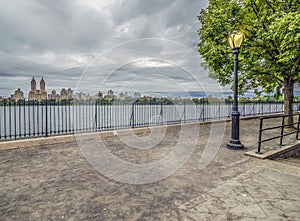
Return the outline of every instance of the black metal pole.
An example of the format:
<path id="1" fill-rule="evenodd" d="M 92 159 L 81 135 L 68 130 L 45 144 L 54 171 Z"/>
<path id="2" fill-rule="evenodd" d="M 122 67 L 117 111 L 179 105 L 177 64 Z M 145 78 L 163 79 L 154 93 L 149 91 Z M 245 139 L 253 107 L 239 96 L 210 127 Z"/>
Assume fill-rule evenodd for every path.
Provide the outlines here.
<path id="1" fill-rule="evenodd" d="M 48 101 L 46 98 L 45 105 L 45 136 L 48 137 Z"/>
<path id="2" fill-rule="evenodd" d="M 232 109 L 232 122 L 231 139 L 227 146 L 230 149 L 241 149 L 245 146 L 240 142 L 239 137 L 239 120 L 240 114 L 238 110 L 238 60 L 239 48 L 233 48 L 234 60 L 234 97 Z"/>

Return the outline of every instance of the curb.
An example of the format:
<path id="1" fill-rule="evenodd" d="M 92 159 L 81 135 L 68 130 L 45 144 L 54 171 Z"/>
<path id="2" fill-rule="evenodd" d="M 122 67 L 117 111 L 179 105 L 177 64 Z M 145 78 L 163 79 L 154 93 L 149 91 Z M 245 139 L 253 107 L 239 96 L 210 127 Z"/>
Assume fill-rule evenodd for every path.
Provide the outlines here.
<path id="1" fill-rule="evenodd" d="M 281 158 L 285 158 L 299 156 L 300 154 L 300 141 L 296 141 L 296 144 L 289 145 L 276 150 L 272 150 L 264 153 L 257 153 L 256 150 L 248 151 L 250 152 L 245 152 L 245 155 L 247 155 L 261 159 L 270 159 Z"/>

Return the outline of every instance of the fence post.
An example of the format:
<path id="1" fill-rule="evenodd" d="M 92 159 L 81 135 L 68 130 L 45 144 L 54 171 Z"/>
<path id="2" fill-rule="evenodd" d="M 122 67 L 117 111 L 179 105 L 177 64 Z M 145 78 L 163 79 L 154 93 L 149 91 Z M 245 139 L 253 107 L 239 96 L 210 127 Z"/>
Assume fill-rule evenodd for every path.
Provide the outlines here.
<path id="1" fill-rule="evenodd" d="M 285 115 L 283 115 L 282 120 L 282 124 L 280 138 L 280 146 L 284 145 L 283 144 L 283 139 L 284 127 Z"/>
<path id="2" fill-rule="evenodd" d="M 23 105 L 23 110 L 24 124 L 24 137 L 26 137 L 26 112 L 25 114 L 26 110 L 26 104 L 25 99 Z"/>
<path id="3" fill-rule="evenodd" d="M 184 113 L 183 112 L 184 115 L 184 123 L 186 123 L 186 107 L 185 98 L 184 100 L 184 111 L 183 109 Z"/>
<path id="4" fill-rule="evenodd" d="M 5 140 L 7 136 L 6 135 L 6 118 L 7 120 L 6 115 L 6 101 L 4 101 L 4 110 L 3 108 L 4 112 L 3 114 L 4 118 L 3 116 L 4 124 L 4 138 Z"/>
<path id="5" fill-rule="evenodd" d="M 218 100 L 218 113 L 219 113 L 218 117 L 220 120 L 221 116 L 221 103 L 220 102 L 222 101 Z"/>
<path id="6" fill-rule="evenodd" d="M 32 106 L 32 129 L 33 131 L 32 136 L 35 136 L 35 129 L 36 131 L 35 126 L 35 121 L 36 123 L 35 117 L 36 113 L 35 115 L 35 102 L 37 101 L 33 101 Z"/>
<path id="7" fill-rule="evenodd" d="M 296 138 L 298 141 L 299 137 L 299 133 L 300 125 L 299 127 L 300 121 L 300 114 L 298 114 L 298 118 L 297 129 Z"/>
<path id="8" fill-rule="evenodd" d="M 132 128 L 136 127 L 134 125 L 134 103 L 132 103 L 132 110 L 130 123 L 131 121 L 132 125 L 131 124 Z"/>
<path id="9" fill-rule="evenodd" d="M 205 104 L 203 100 L 202 105 L 202 120 L 205 121 Z"/>
<path id="10" fill-rule="evenodd" d="M 161 121 L 160 124 L 163 125 L 163 101 L 161 101 L 161 105 L 160 116 Z"/>
<path id="11" fill-rule="evenodd" d="M 11 114 L 12 116 L 11 111 L 11 105 L 12 107 L 11 102 L 9 102 L 8 104 L 9 110 L 9 114 L 8 112 L 9 116 L 9 138 L 11 138 L 11 132 L 12 134 L 11 129 L 12 125 L 11 124 L 12 118 Z"/>
<path id="12" fill-rule="evenodd" d="M 97 100 L 95 100 L 95 118 L 94 116 L 95 124 L 95 131 L 97 131 Z"/>
<path id="13" fill-rule="evenodd" d="M 46 116 L 45 117 L 45 126 L 46 124 L 45 132 L 45 136 L 48 137 L 48 101 L 46 98 L 45 106 L 46 110 L 45 111 Z"/>
<path id="14" fill-rule="evenodd" d="M 262 130 L 263 124 L 263 119 L 264 118 L 260 117 L 260 121 L 259 134 L 258 146 L 258 150 L 257 152 L 258 154 L 262 153 L 260 152 L 261 146 L 262 133 L 263 129 Z"/>
<path id="15" fill-rule="evenodd" d="M 17 125 L 16 127 L 17 123 L 16 120 L 17 122 L 16 112 L 16 102 L 14 99 L 14 125 L 15 135 L 15 139 L 17 139 Z"/>

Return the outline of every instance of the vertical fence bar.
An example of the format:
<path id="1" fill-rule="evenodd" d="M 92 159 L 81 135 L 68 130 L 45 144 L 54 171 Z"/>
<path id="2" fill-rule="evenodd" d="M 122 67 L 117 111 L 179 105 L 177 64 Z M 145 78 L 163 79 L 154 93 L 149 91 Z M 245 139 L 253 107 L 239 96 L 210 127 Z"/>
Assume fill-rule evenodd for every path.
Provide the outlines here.
<path id="1" fill-rule="evenodd" d="M 68 114 L 67 109 L 67 99 L 65 102 L 65 133 L 69 132 L 68 131 L 68 115 L 67 112 Z"/>
<path id="2" fill-rule="evenodd" d="M 52 130 L 52 118 L 51 120 L 52 116 L 52 105 L 53 107 L 52 102 L 50 99 L 49 104 L 49 134 L 51 135 L 53 131 Z M 54 113 L 54 117 L 55 115 L 55 102 L 54 105 L 54 111 L 53 109 Z M 59 120 L 59 108 L 58 110 L 58 120 Z M 54 132 L 55 130 L 55 123 L 54 125 Z M 59 121 L 58 121 L 58 125 L 59 125 Z M 48 114 L 47 117 L 48 119 Z"/>
<path id="3" fill-rule="evenodd" d="M 135 127 L 134 123 L 135 125 L 134 118 L 134 103 L 132 103 L 132 107 L 131 120 L 130 121 L 132 125 L 132 129 L 133 128 Z"/>
<path id="4" fill-rule="evenodd" d="M 296 139 L 298 140 L 299 139 L 299 135 L 300 123 L 300 114 L 298 114 L 298 118 L 297 127 Z"/>
<path id="5" fill-rule="evenodd" d="M 43 137 L 44 135 L 44 112 L 45 102 L 44 100 L 41 104 L 41 125 L 42 123 L 41 128 L 41 133 Z"/>
<path id="6" fill-rule="evenodd" d="M 93 131 L 97 131 L 97 99 L 95 102 L 95 108 L 94 106 L 95 110 L 95 114 L 94 118 L 95 130 Z"/>
<path id="7" fill-rule="evenodd" d="M 53 116 L 53 120 L 54 130 L 53 132 L 54 134 L 58 133 L 59 129 L 59 103 L 56 102 L 58 101 L 54 101 L 53 110 L 54 115 Z M 56 114 L 58 116 L 58 120 L 56 116 Z M 51 99 L 50 102 L 51 103 L 52 103 Z"/>
<path id="8" fill-rule="evenodd" d="M 76 126 L 77 122 L 76 124 L 77 120 L 77 101 L 73 101 L 73 133 L 77 132 L 76 131 Z"/>
<path id="9" fill-rule="evenodd" d="M 89 130 L 92 131 L 93 131 L 93 113 L 94 115 L 93 110 L 94 110 L 93 107 L 93 102 L 91 99 L 89 102 L 89 125 L 90 123 Z"/>
<path id="10" fill-rule="evenodd" d="M 21 137 L 21 105 L 22 104 L 18 103 L 18 107 L 19 119 L 19 137 Z M 0 134 L 0 138 L 1 140 L 1 136 Z M 0 130 L 1 132 L 1 128 Z"/>
<path id="11" fill-rule="evenodd" d="M 202 102 L 202 121 L 205 121 L 205 104 L 206 103 Z"/>
<path id="12" fill-rule="evenodd" d="M 39 102 L 37 106 L 37 135 L 41 134 L 40 133 L 40 119 L 39 121 L 40 110 L 41 102 Z"/>
<path id="13" fill-rule="evenodd" d="M 12 107 L 11 102 L 9 102 L 9 137 L 11 140 L 12 136 L 12 114 L 11 107 L 11 105 Z"/>
<path id="14" fill-rule="evenodd" d="M 31 118 L 30 120 L 31 116 L 30 117 L 31 113 L 31 110 L 30 112 L 31 107 L 31 103 L 29 100 L 27 108 L 28 110 L 28 129 L 29 127 L 28 131 L 28 135 L 30 138 L 31 134 Z"/>
<path id="15" fill-rule="evenodd" d="M 281 131 L 280 136 L 280 146 L 284 145 L 283 144 L 283 138 L 284 128 L 285 116 L 283 116 L 282 119 Z"/>
<path id="16" fill-rule="evenodd" d="M 45 136 L 48 137 L 48 102 L 46 99 L 45 106 Z"/>
<path id="17" fill-rule="evenodd" d="M 2 122 L 5 122 L 1 120 L 3 119 L 1 117 L 4 115 L 0 114 L 0 141 L 2 138 Z M 2 109 L 2 105 L 0 105 L 0 110 L 2 113 L 3 107 Z"/>
<path id="18" fill-rule="evenodd" d="M 260 152 L 261 148 L 262 132 L 263 132 L 262 126 L 263 128 L 263 119 L 261 116 L 260 119 L 259 133 L 258 148 L 257 154 L 258 152 L 258 154 L 262 153 Z"/>
<path id="19" fill-rule="evenodd" d="M 184 105 L 183 109 L 183 113 L 184 123 L 186 123 L 186 103 L 184 99 L 183 105 Z"/>
<path id="20" fill-rule="evenodd" d="M 65 120 L 64 111 L 65 101 L 62 101 L 59 106 L 60 110 L 60 122 L 61 120 L 60 125 L 61 125 L 60 132 L 60 133 L 64 133 L 65 127 L 65 122 L 64 124 Z"/>
<path id="21" fill-rule="evenodd" d="M 76 130 L 81 132 L 82 128 L 81 127 L 81 122 L 82 116 L 81 118 L 82 113 L 81 106 L 82 108 L 81 104 L 81 100 L 78 104 L 78 129 Z"/>
<path id="22" fill-rule="evenodd" d="M 84 123 L 83 121 L 84 126 L 83 127 L 83 131 L 86 131 L 87 127 L 87 100 L 85 100 L 85 104 L 83 108 L 84 112 L 84 116 L 83 114 L 84 118 L 83 116 Z"/>
<path id="23" fill-rule="evenodd" d="M 1 117 L 4 115 L 0 114 L 0 141 L 2 138 L 2 122 L 5 122 L 1 120 L 3 119 Z M 2 105 L 0 105 L 0 110 L 2 113 L 3 107 L 2 109 Z"/>
<path id="24" fill-rule="evenodd" d="M 16 120 L 17 122 L 16 111 L 16 101 L 14 101 L 14 136 L 16 140 L 17 138 L 17 123 Z"/>
<path id="25" fill-rule="evenodd" d="M 163 122 L 163 101 L 161 101 L 160 108 L 160 123 L 162 126 Z"/>
<path id="26" fill-rule="evenodd" d="M 69 127 L 68 130 L 69 128 L 68 132 L 71 133 L 71 112 L 70 99 L 68 101 L 68 106 L 69 120 Z"/>
<path id="27" fill-rule="evenodd" d="M 4 121 L 4 139 L 6 139 L 7 138 L 6 133 L 6 118 L 7 120 L 6 115 L 6 102 L 4 102 L 4 115 L 3 113 L 4 119 L 3 117 Z"/>
<path id="28" fill-rule="evenodd" d="M 26 110 L 26 103 L 24 100 L 23 106 L 23 110 L 24 124 L 24 137 L 26 137 L 26 112 L 25 114 Z"/>
<path id="29" fill-rule="evenodd" d="M 72 101 L 72 123 L 73 121 L 72 126 L 72 130 L 71 130 L 74 135 L 75 129 L 75 101 Z"/>
<path id="30" fill-rule="evenodd" d="M 36 123 L 35 118 L 35 102 L 37 101 L 33 101 L 32 106 L 32 125 L 33 131 L 32 135 L 35 136 L 35 121 Z"/>

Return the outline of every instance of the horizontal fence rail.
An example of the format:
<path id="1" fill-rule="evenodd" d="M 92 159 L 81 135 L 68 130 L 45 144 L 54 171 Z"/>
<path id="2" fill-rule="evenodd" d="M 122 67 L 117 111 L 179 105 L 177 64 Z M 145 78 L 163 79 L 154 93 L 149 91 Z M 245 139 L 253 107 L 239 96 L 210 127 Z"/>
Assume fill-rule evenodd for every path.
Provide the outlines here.
<path id="1" fill-rule="evenodd" d="M 280 138 L 279 139 L 279 145 L 282 146 L 283 144 L 283 137 L 293 134 L 296 134 L 296 138 L 298 141 L 299 136 L 300 116 L 300 114 L 298 113 L 294 113 L 296 114 L 286 115 L 266 116 L 260 117 L 260 125 L 259 132 L 258 145 L 258 149 L 257 153 L 260 154 L 261 154 L 261 145 L 264 141 L 265 142 Z M 275 129 L 280 129 L 280 133 L 274 136 L 270 137 L 266 139 L 262 139 L 263 132 L 265 131 L 272 130 L 277 130 Z M 268 120 L 269 119 L 279 119 L 280 124 L 275 126 L 267 127 L 264 128 L 263 125 L 264 120 Z M 297 121 L 292 124 L 285 124 L 285 119 L 288 117 L 293 117 L 296 116 L 298 117 Z M 292 126 L 294 130 L 293 130 L 289 132 L 284 132 L 284 128 L 288 126 L 290 127 Z"/>
<path id="2" fill-rule="evenodd" d="M 59 103 L 50 100 L 39 102 L 17 102 L 3 103 L 0 107 L 0 140 L 21 139 L 31 137 L 44 137 L 62 134 L 71 134 L 76 133 L 119 129 L 124 128 L 128 128 L 145 127 L 159 125 L 171 124 L 229 118 L 231 115 L 232 104 L 229 102 L 205 102 L 196 104 L 188 100 L 170 102 L 166 103 L 162 102 L 149 103 L 131 102 L 112 102 L 110 103 L 98 101 L 64 101 Z M 283 113 L 283 103 L 262 103 L 256 102 L 254 103 L 239 103 L 239 110 L 242 116 L 252 116 L 266 114 Z M 296 103 L 293 109 L 297 109 Z"/>

